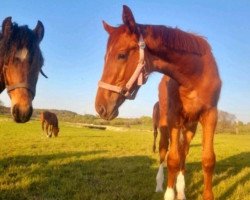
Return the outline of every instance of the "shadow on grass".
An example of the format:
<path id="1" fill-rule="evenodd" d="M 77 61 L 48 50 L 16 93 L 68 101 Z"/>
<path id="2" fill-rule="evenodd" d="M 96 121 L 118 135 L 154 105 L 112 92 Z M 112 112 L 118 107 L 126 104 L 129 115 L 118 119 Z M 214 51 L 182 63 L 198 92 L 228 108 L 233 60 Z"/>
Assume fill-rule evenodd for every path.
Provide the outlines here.
<path id="1" fill-rule="evenodd" d="M 99 155 L 105 151 L 91 151 L 89 152 L 80 152 L 62 153 L 50 155 L 26 156 L 19 156 L 7 158 L 0 161 L 0 199 L 19 199 L 17 200 L 28 199 L 42 200 L 67 199 L 99 200 L 116 200 L 120 199 L 133 200 L 137 199 L 146 200 L 151 199 L 154 194 L 155 182 L 155 170 L 152 166 L 155 160 L 145 156 L 137 156 L 110 158 L 103 158 Z"/>
<path id="2" fill-rule="evenodd" d="M 228 157 L 225 159 L 217 161 L 216 164 L 214 176 L 213 181 L 213 186 L 215 187 L 227 179 L 233 177 L 235 177 L 237 181 L 236 181 L 229 185 L 227 189 L 223 192 L 222 192 L 218 195 L 218 199 L 223 200 L 227 200 L 234 193 L 237 188 L 238 185 L 243 185 L 248 181 L 250 180 L 250 173 L 248 173 L 243 176 L 240 175 L 243 169 L 248 168 L 250 168 L 250 152 L 244 152 L 239 154 Z M 197 183 L 192 184 L 192 179 L 198 174 L 194 174 L 195 170 L 196 172 L 200 170 L 201 170 L 201 163 L 199 162 L 195 162 L 187 164 L 188 173 L 187 171 L 187 181 L 186 185 L 187 199 L 198 199 L 198 195 L 199 196 L 202 194 L 203 186 L 203 177 L 201 177 L 200 181 L 196 182 Z M 192 193 L 191 192 L 191 191 L 196 191 Z M 190 184 L 187 183 L 189 182 Z"/>
<path id="3" fill-rule="evenodd" d="M 111 158 L 102 158 L 100 155 L 106 151 L 91 151 L 87 152 L 79 152 L 61 153 L 49 155 L 19 156 L 6 158 L 0 161 L 0 199 L 18 199 L 51 200 L 58 199 L 62 200 L 67 199 L 98 200 L 142 200 L 163 199 L 163 193 L 156 194 L 154 191 L 155 187 L 155 178 L 157 169 L 153 168 L 154 160 L 146 156 L 134 156 Z M 226 178 L 239 175 L 245 167 L 250 167 L 250 152 L 244 152 L 219 161 L 216 164 L 215 177 L 212 185 L 216 186 L 223 182 Z M 195 200 L 199 198 L 203 188 L 202 176 L 196 183 L 192 184 L 192 179 L 197 176 L 196 172 L 201 170 L 201 162 L 194 162 L 186 165 L 188 170 L 187 175 L 186 187 L 187 199 Z M 238 185 L 247 182 L 250 178 L 250 173 L 238 177 L 238 179 L 219 195 L 219 200 L 226 200 L 234 193 Z"/>

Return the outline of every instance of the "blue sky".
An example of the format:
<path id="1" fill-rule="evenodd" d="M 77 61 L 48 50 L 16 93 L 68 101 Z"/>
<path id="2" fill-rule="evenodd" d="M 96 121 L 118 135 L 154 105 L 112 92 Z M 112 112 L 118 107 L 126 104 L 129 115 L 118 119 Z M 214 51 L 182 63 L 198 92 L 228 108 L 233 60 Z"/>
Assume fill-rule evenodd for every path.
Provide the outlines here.
<path id="1" fill-rule="evenodd" d="M 45 36 L 41 44 L 41 48 L 45 59 L 44 71 L 50 78 L 39 77 L 36 96 L 33 104 L 35 108 L 50 108 L 71 110 L 81 114 L 96 114 L 94 107 L 95 96 L 97 88 L 97 84 L 102 72 L 107 39 L 107 35 L 102 26 L 102 19 L 114 26 L 122 23 L 121 16 L 123 3 L 131 8 L 138 23 L 153 24 L 160 24 L 179 28 L 185 31 L 197 33 L 206 37 L 213 48 L 213 52 L 218 64 L 223 84 L 219 105 L 219 109 L 235 114 L 239 120 L 250 122 L 250 22 L 250 1 L 246 0 L 237 1 L 233 0 L 210 0 L 206 1 L 194 0 L 180 0 L 148 1 L 150 0 L 128 1 L 76 0 L 72 1 L 60 0 L 45 0 L 41 1 L 31 0 L 10 0 L 1 2 L 0 13 L 0 21 L 9 16 L 20 25 L 27 24 L 30 28 L 34 28 L 38 20 L 42 21 L 45 27 Z M 120 110 L 120 117 L 138 117 L 144 115 L 151 115 L 153 104 L 157 101 L 158 95 L 157 87 L 162 75 L 154 72 L 150 77 L 146 85 L 141 88 L 135 100 L 125 102 Z M 6 106 L 10 106 L 10 101 L 5 91 L 0 97 Z"/>

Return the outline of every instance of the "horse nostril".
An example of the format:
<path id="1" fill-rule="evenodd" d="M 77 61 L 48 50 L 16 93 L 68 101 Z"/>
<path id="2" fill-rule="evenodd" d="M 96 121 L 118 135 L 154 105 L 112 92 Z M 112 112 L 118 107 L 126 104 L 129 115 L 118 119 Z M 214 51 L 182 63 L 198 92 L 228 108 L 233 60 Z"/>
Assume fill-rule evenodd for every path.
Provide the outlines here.
<path id="1" fill-rule="evenodd" d="M 12 110 L 12 114 L 14 119 L 16 122 L 20 122 L 20 119 L 19 116 L 20 118 L 19 109 L 17 105 L 14 105 Z"/>
<path id="2" fill-rule="evenodd" d="M 20 109 L 22 108 L 18 105 L 14 105 L 12 109 L 12 114 L 15 121 L 15 122 L 19 123 L 23 123 L 27 122 L 30 118 L 33 112 L 33 110 L 32 106 L 30 106 L 24 109 Z"/>
<path id="3" fill-rule="evenodd" d="M 105 115 L 106 113 L 106 109 L 103 105 L 99 105 L 98 107 L 98 111 L 99 115 Z"/>

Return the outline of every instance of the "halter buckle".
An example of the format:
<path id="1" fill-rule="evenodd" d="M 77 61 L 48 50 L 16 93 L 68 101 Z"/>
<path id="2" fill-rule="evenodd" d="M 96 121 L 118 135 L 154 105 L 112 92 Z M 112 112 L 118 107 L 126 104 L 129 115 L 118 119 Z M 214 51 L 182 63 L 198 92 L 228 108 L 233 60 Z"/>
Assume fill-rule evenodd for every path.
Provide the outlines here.
<path id="1" fill-rule="evenodd" d="M 145 49 L 146 45 L 143 39 L 142 35 L 141 34 L 139 40 L 138 45 L 140 49 Z"/>
<path id="2" fill-rule="evenodd" d="M 128 89 L 125 87 L 121 89 L 120 93 L 121 95 L 126 97 L 127 92 L 128 94 Z"/>

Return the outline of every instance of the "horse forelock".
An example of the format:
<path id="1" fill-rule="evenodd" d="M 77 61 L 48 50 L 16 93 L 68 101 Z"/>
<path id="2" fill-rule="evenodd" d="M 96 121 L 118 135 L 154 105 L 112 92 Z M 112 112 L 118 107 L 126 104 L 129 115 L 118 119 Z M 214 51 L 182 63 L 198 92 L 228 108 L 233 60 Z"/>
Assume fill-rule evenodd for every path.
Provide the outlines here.
<path id="1" fill-rule="evenodd" d="M 3 37 L 3 43 L 2 47 L 0 51 L 4 52 L 5 59 L 7 59 L 12 55 L 17 53 L 18 54 L 22 53 L 21 55 L 23 56 L 23 50 L 27 50 L 27 54 L 29 54 L 29 57 L 32 58 L 35 52 L 36 46 L 38 46 L 37 40 L 35 35 L 33 31 L 30 29 L 29 29 L 27 25 L 22 26 L 18 26 L 15 22 L 13 25 L 12 31 L 10 35 L 6 40 Z"/>
<path id="2" fill-rule="evenodd" d="M 4 63 L 14 59 L 14 58 L 18 58 L 22 61 L 27 58 L 30 64 L 35 63 L 34 65 L 29 65 L 31 66 L 35 66 L 34 70 L 41 70 L 39 69 L 43 66 L 44 60 L 35 34 L 27 25 L 21 26 L 19 26 L 15 23 L 13 23 L 12 31 L 8 37 L 3 37 L 3 36 L 0 32 L 0 72 L 1 74 Z"/>
<path id="3" fill-rule="evenodd" d="M 109 37 L 107 45 L 107 48 L 111 46 L 112 46 L 117 43 L 121 35 L 122 34 L 126 32 L 127 30 L 125 25 L 121 25 L 119 26 L 115 29 L 116 30 L 112 32 Z"/>
<path id="4" fill-rule="evenodd" d="M 121 34 L 125 33 L 126 32 L 126 28 L 125 25 L 121 25 L 115 29 L 116 30 L 112 32 L 109 36 L 106 49 L 105 64 L 109 58 L 113 59 L 114 57 L 115 56 L 110 56 L 112 52 L 112 51 L 114 48 L 114 46 L 118 44 Z"/>

